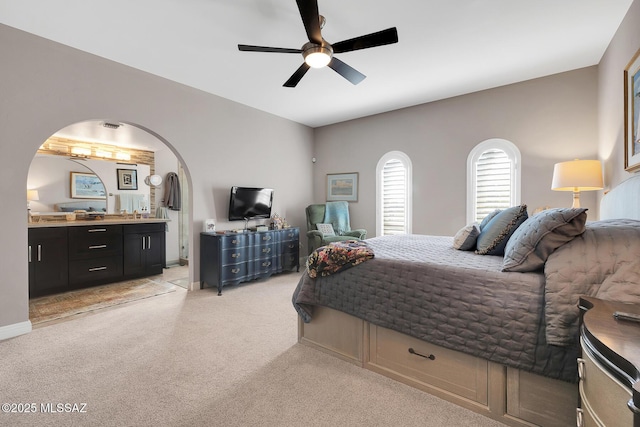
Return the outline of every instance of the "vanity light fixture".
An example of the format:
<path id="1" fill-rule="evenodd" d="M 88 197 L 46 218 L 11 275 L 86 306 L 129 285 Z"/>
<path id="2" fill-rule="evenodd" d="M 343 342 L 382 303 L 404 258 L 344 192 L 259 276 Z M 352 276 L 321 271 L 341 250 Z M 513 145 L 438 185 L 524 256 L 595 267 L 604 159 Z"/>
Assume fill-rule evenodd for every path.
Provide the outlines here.
<path id="1" fill-rule="evenodd" d="M 129 161 L 131 160 L 131 156 L 129 153 L 121 152 L 117 152 L 115 156 L 117 160 L 122 160 Z"/>
<path id="2" fill-rule="evenodd" d="M 97 149 L 95 151 L 95 155 L 96 157 L 105 158 L 111 158 L 113 157 L 113 153 L 109 151 Z"/>
<path id="3" fill-rule="evenodd" d="M 71 154 L 77 156 L 87 157 L 91 155 L 91 148 L 88 148 L 77 146 L 71 148 Z"/>

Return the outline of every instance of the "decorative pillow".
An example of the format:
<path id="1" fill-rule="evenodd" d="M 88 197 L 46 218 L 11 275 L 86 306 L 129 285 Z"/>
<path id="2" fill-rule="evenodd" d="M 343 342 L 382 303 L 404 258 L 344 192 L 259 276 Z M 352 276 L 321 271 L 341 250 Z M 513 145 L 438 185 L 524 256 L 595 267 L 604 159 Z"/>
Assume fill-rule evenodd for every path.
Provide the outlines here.
<path id="1" fill-rule="evenodd" d="M 513 233 L 528 217 L 526 205 L 520 205 L 503 210 L 496 215 L 481 229 L 481 233 L 477 239 L 476 253 L 480 255 L 504 255 L 504 249 L 509 239 Z"/>
<path id="2" fill-rule="evenodd" d="M 466 251 L 471 250 L 475 248 L 477 239 L 480 234 L 480 229 L 477 224 L 471 224 L 464 227 L 458 231 L 454 237 L 453 248 Z"/>
<path id="3" fill-rule="evenodd" d="M 483 228 L 498 214 L 503 210 L 500 209 L 496 209 L 483 218 L 479 225 L 479 229 L 482 231 Z"/>
<path id="4" fill-rule="evenodd" d="M 549 255 L 558 248 L 584 232 L 587 215 L 585 208 L 557 208 L 545 210 L 527 219 L 513 234 L 507 243 L 505 249 L 505 256 L 503 266 L 503 271 L 512 271 L 525 272 L 538 270 L 543 267 Z"/>
<path id="5" fill-rule="evenodd" d="M 335 233 L 332 224 L 328 223 L 317 223 L 316 226 L 318 231 L 320 231 L 325 236 L 335 236 Z"/>

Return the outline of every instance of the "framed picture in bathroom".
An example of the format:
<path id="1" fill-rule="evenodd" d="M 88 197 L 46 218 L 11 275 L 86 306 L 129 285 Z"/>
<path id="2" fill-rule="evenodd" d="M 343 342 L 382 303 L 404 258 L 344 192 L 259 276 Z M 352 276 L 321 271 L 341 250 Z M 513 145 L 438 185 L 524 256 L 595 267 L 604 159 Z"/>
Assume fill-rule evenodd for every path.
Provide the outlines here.
<path id="1" fill-rule="evenodd" d="M 106 193 L 104 185 L 101 180 L 97 175 L 91 173 L 75 172 L 70 172 L 70 190 L 71 198 L 82 199 L 106 199 Z"/>
<path id="2" fill-rule="evenodd" d="M 137 170 L 133 169 L 117 169 L 117 174 L 118 190 L 138 190 Z"/>

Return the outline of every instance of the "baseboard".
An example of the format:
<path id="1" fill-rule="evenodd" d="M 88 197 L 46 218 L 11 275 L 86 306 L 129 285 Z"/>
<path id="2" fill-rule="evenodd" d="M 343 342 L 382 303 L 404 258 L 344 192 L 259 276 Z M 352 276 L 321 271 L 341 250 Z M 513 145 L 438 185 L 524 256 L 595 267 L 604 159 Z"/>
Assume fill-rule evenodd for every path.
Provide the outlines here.
<path id="1" fill-rule="evenodd" d="M 21 335 L 29 333 L 32 331 L 32 323 L 28 320 L 23 322 L 13 324 L 0 327 L 0 340 L 4 340 L 15 337 Z"/>

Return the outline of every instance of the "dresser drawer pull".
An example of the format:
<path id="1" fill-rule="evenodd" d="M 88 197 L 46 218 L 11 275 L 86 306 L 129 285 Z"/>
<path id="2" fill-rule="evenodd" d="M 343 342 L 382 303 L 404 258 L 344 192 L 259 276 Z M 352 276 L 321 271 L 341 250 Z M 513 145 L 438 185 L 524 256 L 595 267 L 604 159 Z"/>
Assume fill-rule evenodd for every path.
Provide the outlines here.
<path id="1" fill-rule="evenodd" d="M 261 251 L 264 253 L 269 253 L 271 252 L 271 248 L 265 248 Z"/>
<path id="2" fill-rule="evenodd" d="M 241 271 L 240 270 L 239 268 L 234 268 L 230 271 L 235 274 L 236 274 Z"/>
<path id="3" fill-rule="evenodd" d="M 103 267 L 96 267 L 88 269 L 88 271 L 92 272 L 96 271 L 100 271 L 105 270 L 108 268 L 105 266 L 101 266 Z"/>
<path id="4" fill-rule="evenodd" d="M 105 232 L 108 230 L 104 228 L 100 228 L 102 229 L 92 229 L 88 230 L 89 233 L 96 232 Z"/>
<path id="5" fill-rule="evenodd" d="M 585 360 L 581 358 L 577 358 L 577 362 L 578 374 L 580 380 L 584 380 L 585 378 Z"/>
<path id="6" fill-rule="evenodd" d="M 409 348 L 408 351 L 410 353 L 430 360 L 435 360 L 435 356 L 433 354 L 425 355 L 418 353 L 412 348 Z"/>
<path id="7" fill-rule="evenodd" d="M 230 256 L 233 258 L 239 258 L 241 255 L 241 253 L 234 253 Z"/>
<path id="8" fill-rule="evenodd" d="M 294 244 L 289 244 L 288 247 L 290 249 L 292 249 L 296 247 L 296 245 Z"/>
<path id="9" fill-rule="evenodd" d="M 89 249 L 98 249 L 105 248 L 108 246 L 105 244 L 101 245 L 95 245 L 89 246 Z"/>
<path id="10" fill-rule="evenodd" d="M 262 240 L 264 241 L 268 241 L 272 239 L 272 236 L 270 235 L 265 235 L 267 236 L 263 236 Z"/>
<path id="11" fill-rule="evenodd" d="M 577 408 L 576 411 L 576 426 L 579 427 L 584 427 L 584 424 L 583 411 L 581 408 Z"/>
<path id="12" fill-rule="evenodd" d="M 238 240 L 235 239 L 230 242 L 233 244 L 238 244 Z"/>
<path id="13" fill-rule="evenodd" d="M 263 262 L 262 265 L 263 267 L 267 267 L 271 266 L 271 262 Z"/>

